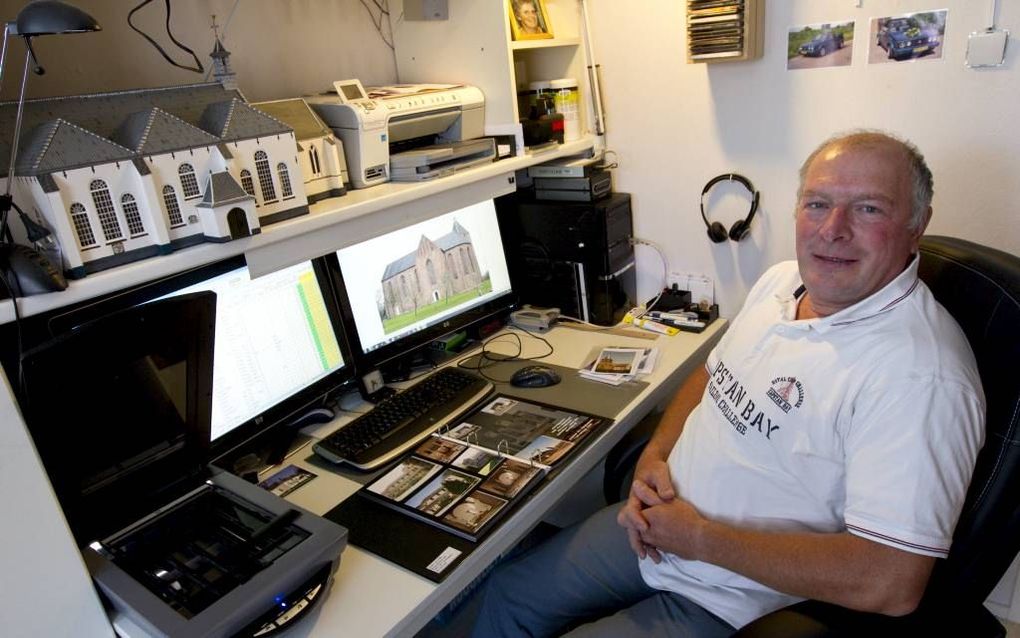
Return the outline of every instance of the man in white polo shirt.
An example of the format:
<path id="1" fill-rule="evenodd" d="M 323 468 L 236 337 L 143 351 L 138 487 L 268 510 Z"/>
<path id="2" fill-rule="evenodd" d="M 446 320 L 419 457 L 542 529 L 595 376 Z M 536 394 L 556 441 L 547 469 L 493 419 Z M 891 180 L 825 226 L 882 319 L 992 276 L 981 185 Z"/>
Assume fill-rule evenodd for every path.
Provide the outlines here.
<path id="1" fill-rule="evenodd" d="M 864 132 L 832 138 L 812 153 L 803 165 L 796 214 L 796 260 L 775 265 L 760 278 L 704 368 L 685 381 L 639 460 L 628 502 L 607 509 L 498 570 L 488 587 L 475 635 L 550 635 L 574 628 L 578 635 L 723 636 L 764 614 L 807 597 L 892 616 L 910 613 L 920 600 L 936 558 L 946 556 L 984 432 L 984 399 L 974 359 L 961 330 L 918 278 L 917 245 L 931 216 L 932 175 L 914 146 L 882 133 Z"/>

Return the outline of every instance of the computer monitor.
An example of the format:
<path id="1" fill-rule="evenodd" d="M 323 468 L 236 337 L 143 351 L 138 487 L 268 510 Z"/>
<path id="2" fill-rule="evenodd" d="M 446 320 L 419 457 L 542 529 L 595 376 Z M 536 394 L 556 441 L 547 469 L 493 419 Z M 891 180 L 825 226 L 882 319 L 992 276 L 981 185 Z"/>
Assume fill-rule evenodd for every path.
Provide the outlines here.
<path id="1" fill-rule="evenodd" d="M 325 394 L 353 380 L 354 373 L 329 281 L 322 263 L 304 262 L 254 279 L 250 277 L 243 255 L 159 280 L 53 319 L 50 326 L 58 332 L 122 308 L 202 290 L 217 293 L 211 429 L 210 433 L 212 456 L 218 456 L 273 427 L 300 416 L 321 401 Z"/>
<path id="2" fill-rule="evenodd" d="M 334 259 L 328 259 L 345 326 L 353 327 L 351 345 L 355 355 L 365 362 L 362 366 L 382 368 L 445 335 L 455 333 L 511 310 L 515 302 L 497 221 L 494 203 L 491 199 L 337 250 Z"/>

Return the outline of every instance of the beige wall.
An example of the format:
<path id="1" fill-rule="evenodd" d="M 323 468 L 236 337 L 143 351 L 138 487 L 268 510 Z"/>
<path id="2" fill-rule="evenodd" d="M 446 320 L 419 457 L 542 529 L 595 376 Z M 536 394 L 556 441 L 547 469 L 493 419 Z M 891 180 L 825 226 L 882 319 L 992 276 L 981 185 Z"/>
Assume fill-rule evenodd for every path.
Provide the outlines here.
<path id="1" fill-rule="evenodd" d="M 238 0 L 223 40 L 243 94 L 251 101 L 297 96 L 329 89 L 333 80 L 357 77 L 366 85 L 388 84 L 397 80 L 393 56 L 376 31 L 369 14 L 359 0 Z M 47 74 L 29 77 L 29 96 L 66 95 L 204 81 L 204 75 L 173 68 L 151 45 L 127 25 L 127 14 L 141 0 L 70 0 L 95 17 L 104 29 L 100 33 L 41 37 L 34 45 Z M 172 31 L 176 39 L 195 51 L 207 69 L 212 66 L 208 53 L 213 49 L 212 13 L 220 26 L 225 25 L 236 0 L 179 0 L 171 3 Z M 161 44 L 176 62 L 193 66 L 191 56 L 173 45 L 166 34 L 164 2 L 151 2 L 134 15 L 134 23 Z M 19 39 L 9 52 L 1 95 L 6 100 L 16 96 L 25 51 Z M 0 0 L 0 20 L 11 21 L 25 3 L 20 0 Z M 395 17 L 399 17 L 401 1 L 393 0 Z"/>
<path id="2" fill-rule="evenodd" d="M 967 0 L 766 1 L 764 58 L 750 62 L 708 65 L 685 63 L 683 3 L 677 0 L 590 0 L 596 52 L 602 69 L 608 124 L 607 146 L 616 152 L 620 165 L 614 176 L 615 189 L 632 193 L 636 235 L 662 243 L 673 269 L 703 272 L 714 277 L 723 315 L 733 316 L 749 288 L 768 265 L 793 257 L 793 211 L 799 165 L 813 147 L 835 132 L 860 127 L 884 128 L 913 140 L 926 156 L 935 176 L 934 217 L 928 232 L 957 236 L 1020 255 L 1020 128 L 1016 125 L 1020 92 L 1017 36 L 1020 32 L 1020 2 L 999 2 L 999 25 L 1013 32 L 1004 68 L 978 71 L 963 66 L 968 34 L 987 25 L 991 2 Z M 865 47 L 856 47 L 850 67 L 786 71 L 786 33 L 790 26 L 849 19 L 857 21 L 857 36 L 866 42 L 870 17 L 946 8 L 949 12 L 942 60 L 868 65 Z M 748 176 L 763 194 L 751 237 L 742 243 L 710 244 L 698 211 L 699 194 L 710 177 L 732 171 Z M 736 188 L 713 201 L 714 218 L 728 227 L 747 212 L 747 198 Z M 662 275 L 661 259 L 650 249 L 638 247 L 641 299 L 648 299 Z"/>

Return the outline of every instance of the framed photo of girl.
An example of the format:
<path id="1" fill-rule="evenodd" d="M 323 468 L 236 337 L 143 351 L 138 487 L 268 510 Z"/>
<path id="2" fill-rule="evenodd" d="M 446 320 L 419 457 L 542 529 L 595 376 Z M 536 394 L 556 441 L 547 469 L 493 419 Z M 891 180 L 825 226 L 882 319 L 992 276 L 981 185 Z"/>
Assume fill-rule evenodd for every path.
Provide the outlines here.
<path id="1" fill-rule="evenodd" d="M 514 40 L 546 39 L 554 37 L 543 0 L 509 0 L 509 18 Z"/>

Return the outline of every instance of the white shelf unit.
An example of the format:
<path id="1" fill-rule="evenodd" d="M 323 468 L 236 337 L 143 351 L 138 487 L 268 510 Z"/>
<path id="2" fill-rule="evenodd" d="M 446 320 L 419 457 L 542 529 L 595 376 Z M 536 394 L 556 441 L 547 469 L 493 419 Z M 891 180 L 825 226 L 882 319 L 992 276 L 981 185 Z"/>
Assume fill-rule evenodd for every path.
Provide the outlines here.
<path id="1" fill-rule="evenodd" d="M 324 200 L 313 205 L 309 214 L 265 227 L 259 235 L 222 244 L 204 244 L 92 274 L 82 279 L 70 281 L 67 290 L 19 299 L 18 308 L 23 318 L 110 293 L 194 267 L 244 253 L 252 273 L 257 276 L 322 255 L 371 237 L 515 190 L 515 171 L 556 158 L 580 153 L 591 147 L 590 140 L 582 139 L 539 154 L 529 154 L 474 168 L 438 180 L 416 183 L 387 183 L 365 189 L 353 190 L 341 197 Z M 0 302 L 0 324 L 14 321 L 14 311 L 10 299 Z"/>
<path id="2" fill-rule="evenodd" d="M 570 78 L 577 79 L 581 103 L 581 140 L 588 140 L 589 149 L 597 143 L 593 133 L 593 113 L 583 34 L 582 0 L 544 0 L 554 39 L 513 41 L 509 19 L 509 0 L 449 0 L 449 19 L 442 21 L 399 21 L 394 25 L 398 74 L 401 82 L 414 83 L 456 82 L 478 86 L 485 96 L 485 131 L 487 135 L 517 135 L 519 153 L 523 151 L 517 93 L 531 81 Z"/>

